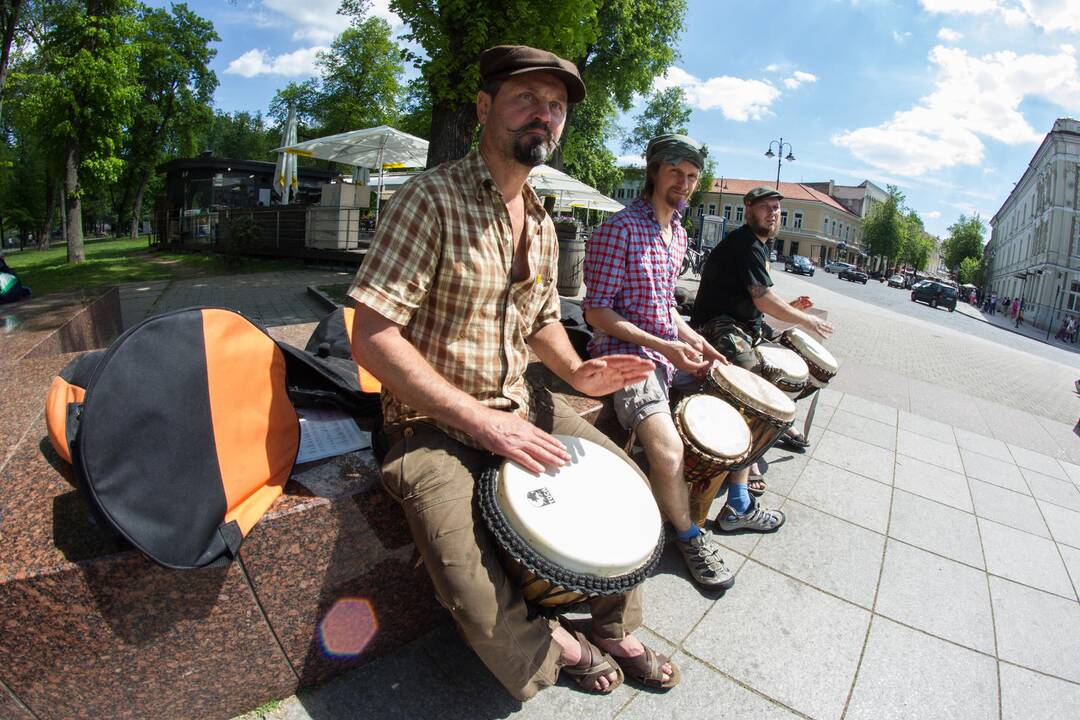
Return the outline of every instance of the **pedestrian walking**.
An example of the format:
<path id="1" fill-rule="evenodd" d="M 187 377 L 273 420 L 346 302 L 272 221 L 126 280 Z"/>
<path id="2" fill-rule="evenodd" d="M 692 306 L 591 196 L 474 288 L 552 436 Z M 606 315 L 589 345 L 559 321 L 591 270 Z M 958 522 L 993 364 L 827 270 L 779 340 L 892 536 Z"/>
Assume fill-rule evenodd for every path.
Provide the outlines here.
<path id="1" fill-rule="evenodd" d="M 1013 301 L 1013 308 L 1012 312 L 1014 320 L 1014 327 L 1019 328 L 1023 323 L 1023 301 L 1020 297 Z"/>

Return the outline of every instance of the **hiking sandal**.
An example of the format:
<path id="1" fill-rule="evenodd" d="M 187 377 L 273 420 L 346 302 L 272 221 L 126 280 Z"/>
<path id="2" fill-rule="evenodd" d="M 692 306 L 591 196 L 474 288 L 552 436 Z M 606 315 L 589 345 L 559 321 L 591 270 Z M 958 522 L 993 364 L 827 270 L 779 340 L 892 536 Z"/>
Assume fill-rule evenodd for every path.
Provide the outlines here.
<path id="1" fill-rule="evenodd" d="M 610 655 L 602 651 L 588 639 L 586 635 L 575 627 L 572 622 L 561 616 L 557 618 L 560 625 L 578 641 L 581 652 L 581 657 L 578 663 L 561 667 L 563 672 L 573 678 L 578 687 L 587 692 L 599 694 L 609 694 L 622 684 L 624 677 L 623 671 Z M 611 681 L 605 690 L 598 689 L 595 684 L 599 678 L 606 677 L 613 672 L 617 675 L 615 680 Z"/>
<path id="2" fill-rule="evenodd" d="M 648 646 L 644 646 L 645 653 L 632 657 L 626 657 L 614 656 L 614 660 L 630 678 L 641 684 L 654 689 L 666 691 L 678 685 L 681 679 L 681 672 L 676 664 L 667 656 L 656 652 Z M 660 668 L 667 662 L 673 670 L 667 680 L 663 680 L 663 673 Z"/>

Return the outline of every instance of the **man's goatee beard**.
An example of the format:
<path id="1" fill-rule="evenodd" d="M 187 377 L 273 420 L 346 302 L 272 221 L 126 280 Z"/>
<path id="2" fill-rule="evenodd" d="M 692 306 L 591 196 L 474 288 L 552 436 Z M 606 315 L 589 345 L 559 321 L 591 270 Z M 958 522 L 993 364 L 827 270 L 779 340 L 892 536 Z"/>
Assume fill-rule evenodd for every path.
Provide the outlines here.
<path id="1" fill-rule="evenodd" d="M 521 163 L 530 167 L 536 167 L 547 162 L 553 152 L 553 148 L 550 148 L 542 139 L 536 138 L 534 142 L 530 143 L 526 146 L 519 142 L 514 143 L 513 150 L 514 158 Z"/>

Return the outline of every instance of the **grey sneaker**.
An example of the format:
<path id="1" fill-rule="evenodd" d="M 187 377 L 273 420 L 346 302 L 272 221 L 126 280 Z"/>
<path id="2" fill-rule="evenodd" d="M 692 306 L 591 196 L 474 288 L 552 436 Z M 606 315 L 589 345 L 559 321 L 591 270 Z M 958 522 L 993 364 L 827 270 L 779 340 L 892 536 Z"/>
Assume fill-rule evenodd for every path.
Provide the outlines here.
<path id="1" fill-rule="evenodd" d="M 716 519 L 716 525 L 723 533 L 743 533 L 748 532 L 771 533 L 779 529 L 787 519 L 781 510 L 763 509 L 755 499 L 751 498 L 751 505 L 745 514 L 738 515 L 730 505 L 725 505 Z"/>
<path id="2" fill-rule="evenodd" d="M 710 532 L 703 530 L 699 535 L 686 542 L 676 539 L 676 544 L 683 556 L 694 580 L 701 585 L 711 588 L 717 588 L 726 590 L 733 586 L 735 581 L 734 574 L 725 564 L 720 555 L 719 546 L 714 543 Z"/>

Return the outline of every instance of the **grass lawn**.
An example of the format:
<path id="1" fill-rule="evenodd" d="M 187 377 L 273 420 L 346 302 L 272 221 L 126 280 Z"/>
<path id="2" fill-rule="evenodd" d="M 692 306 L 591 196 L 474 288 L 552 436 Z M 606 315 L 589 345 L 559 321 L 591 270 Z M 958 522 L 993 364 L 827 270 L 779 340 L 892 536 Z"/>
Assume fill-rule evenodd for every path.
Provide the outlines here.
<path id="1" fill-rule="evenodd" d="M 228 272 L 222 256 L 209 253 L 184 253 L 150 249 L 145 238 L 134 241 L 127 238 L 94 240 L 85 242 L 86 262 L 76 265 L 67 263 L 67 245 L 60 245 L 43 251 L 26 250 L 8 255 L 5 259 L 23 284 L 31 288 L 36 297 L 52 293 L 90 289 L 127 282 L 161 280 L 184 277 L 224 274 Z M 236 273 L 268 272 L 298 268 L 299 263 L 285 260 L 245 259 Z"/>

